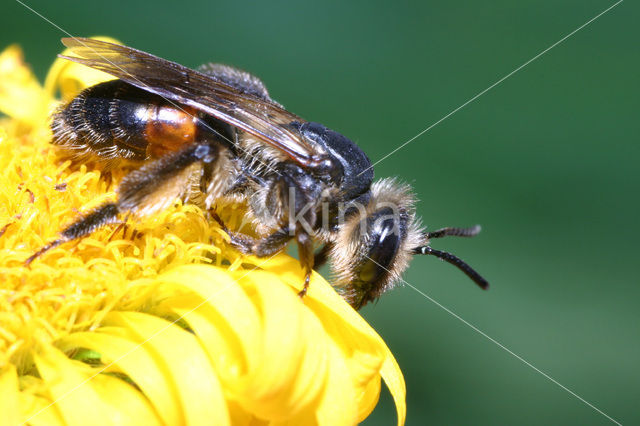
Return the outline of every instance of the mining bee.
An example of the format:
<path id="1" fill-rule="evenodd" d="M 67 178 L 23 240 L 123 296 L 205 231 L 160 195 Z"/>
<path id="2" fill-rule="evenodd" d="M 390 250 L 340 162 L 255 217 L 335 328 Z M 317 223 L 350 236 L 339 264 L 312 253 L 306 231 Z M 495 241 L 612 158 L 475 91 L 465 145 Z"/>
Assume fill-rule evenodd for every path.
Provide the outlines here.
<path id="1" fill-rule="evenodd" d="M 253 223 L 256 237 L 228 230 L 230 241 L 241 252 L 263 257 L 280 252 L 293 238 L 297 243 L 300 263 L 305 273 L 302 296 L 306 293 L 312 269 L 328 261 L 332 267 L 335 286 L 355 309 L 360 308 L 394 286 L 414 255 L 432 255 L 455 265 L 482 288 L 488 288 L 488 282 L 457 256 L 430 248 L 429 240 L 446 236 L 475 236 L 481 228 L 447 228 L 425 233 L 415 212 L 415 200 L 410 188 L 391 179 L 373 180 L 374 174 L 370 160 L 358 146 L 346 137 L 316 122 L 308 122 L 289 112 L 271 98 L 263 82 L 249 73 L 225 65 L 209 64 L 194 70 L 129 47 L 85 38 L 63 38 L 62 42 L 76 55 L 61 57 L 107 73 L 117 78 L 88 88 L 52 114 L 53 142 L 80 161 L 94 161 L 114 168 L 124 164 L 135 167 L 118 185 L 116 201 L 106 203 L 79 218 L 61 231 L 59 238 L 51 242 L 27 259 L 27 264 L 54 246 L 86 236 L 98 228 L 117 221 L 120 215 L 145 216 L 169 206 L 178 197 L 186 198 L 195 191 L 201 195 L 207 209 L 225 200 L 244 201 L 247 205 L 246 218 Z"/>

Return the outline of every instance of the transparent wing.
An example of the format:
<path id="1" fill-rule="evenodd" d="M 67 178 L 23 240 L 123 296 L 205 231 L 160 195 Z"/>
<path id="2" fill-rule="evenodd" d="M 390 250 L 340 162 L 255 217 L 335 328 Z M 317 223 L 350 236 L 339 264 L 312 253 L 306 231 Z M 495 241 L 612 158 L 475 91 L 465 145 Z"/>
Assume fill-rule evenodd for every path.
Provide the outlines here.
<path id="1" fill-rule="evenodd" d="M 239 91 L 232 87 L 214 79 L 207 75 L 181 65 L 129 47 L 86 38 L 62 38 L 63 44 L 71 49 L 77 57 L 60 56 L 64 58 L 110 74 L 130 84 L 181 104 L 191 106 L 212 116 L 253 135 L 268 144 L 281 150 L 298 163 L 305 166 L 312 167 L 324 159 L 323 155 L 315 150 L 313 146 L 288 125 L 293 121 L 304 122 L 301 118 L 270 102 Z"/>

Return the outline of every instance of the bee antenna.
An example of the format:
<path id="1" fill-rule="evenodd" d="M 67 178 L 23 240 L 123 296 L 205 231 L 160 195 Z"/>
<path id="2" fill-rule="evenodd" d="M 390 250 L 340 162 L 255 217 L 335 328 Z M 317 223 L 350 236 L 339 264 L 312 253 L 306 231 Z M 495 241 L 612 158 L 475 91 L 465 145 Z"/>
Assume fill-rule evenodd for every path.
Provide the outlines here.
<path id="1" fill-rule="evenodd" d="M 413 254 L 431 255 L 435 256 L 457 267 L 463 272 L 480 287 L 485 290 L 489 288 L 489 283 L 478 273 L 473 268 L 456 256 L 450 253 L 433 249 L 428 246 L 422 246 L 414 249 Z M 457 229 L 455 228 L 447 228 L 450 229 Z M 456 235 L 455 233 L 450 235 Z"/>
<path id="2" fill-rule="evenodd" d="M 481 230 L 481 225 L 476 225 L 471 227 L 465 228 L 447 227 L 439 229 L 435 231 L 425 233 L 426 238 L 428 239 L 445 237 L 446 236 L 472 237 L 476 236 Z"/>

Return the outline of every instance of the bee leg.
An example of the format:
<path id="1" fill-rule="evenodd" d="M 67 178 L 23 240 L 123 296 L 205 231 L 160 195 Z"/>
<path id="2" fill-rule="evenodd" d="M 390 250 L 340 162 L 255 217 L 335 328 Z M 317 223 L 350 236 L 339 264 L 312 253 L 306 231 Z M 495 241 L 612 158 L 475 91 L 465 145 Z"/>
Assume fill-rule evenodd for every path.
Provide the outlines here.
<path id="1" fill-rule="evenodd" d="M 313 242 L 309 234 L 303 231 L 296 232 L 296 237 L 298 248 L 298 254 L 300 263 L 305 273 L 305 278 L 303 288 L 298 294 L 302 299 L 306 295 L 310 282 L 310 278 L 314 265 L 314 257 Z"/>
<path id="2" fill-rule="evenodd" d="M 320 250 L 315 253 L 314 258 L 314 266 L 316 269 L 322 266 L 327 262 L 329 255 L 329 254 L 333 247 L 333 243 L 326 243 Z"/>
<path id="3" fill-rule="evenodd" d="M 116 203 L 106 203 L 81 218 L 62 231 L 59 238 L 49 243 L 36 252 L 25 261 L 25 265 L 27 266 L 38 257 L 47 251 L 63 243 L 77 239 L 89 234 L 101 227 L 107 224 L 117 221 L 118 207 Z"/>
<path id="4" fill-rule="evenodd" d="M 194 166 L 205 169 L 222 157 L 218 154 L 222 148 L 217 142 L 204 142 L 198 144 L 190 145 L 182 150 L 149 163 L 130 173 L 123 179 L 118 188 L 118 205 L 121 212 L 129 211 L 134 212 L 142 217 L 170 206 L 176 198 L 182 196 L 188 190 L 193 173 L 197 170 Z"/>
<path id="5" fill-rule="evenodd" d="M 252 248 L 254 254 L 259 257 L 265 257 L 270 256 L 283 249 L 292 238 L 288 226 L 278 230 L 257 242 Z"/>
<path id="6" fill-rule="evenodd" d="M 111 170 L 105 170 L 102 174 L 101 178 L 105 181 L 106 185 L 107 188 L 111 188 L 111 187 L 113 183 L 113 176 Z"/>
<path id="7" fill-rule="evenodd" d="M 312 228 L 311 224 L 315 224 L 317 219 L 315 208 L 319 194 L 310 194 L 305 186 L 294 177 L 305 175 L 296 166 L 289 169 L 289 174 L 284 174 L 274 182 L 270 192 L 277 198 L 280 209 L 284 212 L 283 222 L 289 224 L 289 233 L 294 235 L 298 246 L 298 256 L 300 264 L 305 274 L 303 289 L 297 294 L 302 298 L 306 295 L 314 265 L 314 247 L 313 240 L 310 234 Z"/>
<path id="8" fill-rule="evenodd" d="M 293 238 L 288 227 L 285 226 L 266 237 L 262 239 L 258 240 L 242 234 L 225 231 L 230 234 L 231 243 L 243 253 L 255 255 L 259 257 L 265 257 L 270 256 L 284 249 L 288 242 Z M 301 298 L 305 296 L 309 286 L 311 274 L 314 266 L 314 259 L 313 242 L 309 234 L 303 231 L 298 231 L 295 236 L 298 246 L 298 254 L 301 265 L 305 273 L 304 285 L 302 289 L 298 294 Z"/>
<path id="9" fill-rule="evenodd" d="M 285 247 L 292 237 L 289 233 L 288 229 L 279 230 L 262 239 L 258 240 L 246 235 L 240 233 L 228 232 L 233 246 L 243 253 L 253 255 L 260 257 L 265 257 L 270 256 L 285 248 Z"/>
<path id="10" fill-rule="evenodd" d="M 122 239 L 126 239 L 126 225 L 130 215 L 127 215 L 118 225 L 113 231 L 107 241 L 112 241 L 115 236 L 120 230 L 124 229 Z"/>
<path id="11" fill-rule="evenodd" d="M 138 169 L 131 172 L 124 178 L 118 188 L 118 201 L 106 203 L 78 219 L 60 233 L 60 237 L 44 246 L 25 261 L 26 266 L 47 251 L 63 243 L 83 237 L 108 224 L 116 222 L 119 214 L 127 212 L 135 212 L 143 216 L 168 206 L 177 197 L 181 195 L 188 189 L 190 174 L 190 166 L 199 163 L 204 164 L 212 162 L 219 158 L 220 145 L 214 142 L 206 142 L 198 144 L 191 145 L 182 150 L 147 164 Z"/>
<path id="12" fill-rule="evenodd" d="M 208 212 L 211 218 L 215 220 L 223 231 L 229 236 L 231 245 L 241 252 L 245 254 L 253 254 L 252 247 L 256 244 L 256 240 L 250 236 L 229 230 L 217 213 L 213 210 L 209 208 Z"/>
<path id="13" fill-rule="evenodd" d="M 223 222 L 216 212 L 210 211 L 211 216 L 219 225 L 224 232 L 228 234 L 230 238 L 230 242 L 236 249 L 245 254 L 261 257 L 267 257 L 283 249 L 292 237 L 288 227 L 284 227 L 262 239 L 257 239 L 247 235 L 237 232 L 230 231 Z"/>
<path id="14" fill-rule="evenodd" d="M 200 187 L 200 191 L 204 194 L 208 193 L 208 189 L 214 174 L 214 164 L 210 162 L 203 164 L 203 171 L 202 176 L 199 183 Z"/>

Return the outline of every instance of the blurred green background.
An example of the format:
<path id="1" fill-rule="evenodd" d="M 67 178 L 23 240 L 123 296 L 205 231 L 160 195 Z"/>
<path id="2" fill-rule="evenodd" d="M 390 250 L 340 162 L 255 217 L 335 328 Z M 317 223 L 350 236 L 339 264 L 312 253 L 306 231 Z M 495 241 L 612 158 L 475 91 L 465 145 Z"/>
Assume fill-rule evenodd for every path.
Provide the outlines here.
<path id="1" fill-rule="evenodd" d="M 472 240 L 435 240 L 433 246 L 454 252 L 478 269 L 493 284 L 490 292 L 482 292 L 458 270 L 431 257 L 415 259 L 404 279 L 622 424 L 640 424 L 640 281 L 638 277 L 639 189 L 640 7 L 627 0 L 376 166 L 376 177 L 398 176 L 413 185 L 420 200 L 418 210 L 429 228 L 483 224 L 483 234 Z M 614 3 L 602 0 L 543 1 L 355 2 L 287 2 L 123 1 L 95 2 L 26 0 L 26 4 L 75 36 L 109 35 L 140 49 L 192 66 L 209 61 L 225 62 L 248 70 L 263 78 L 274 97 L 300 116 L 323 123 L 353 139 L 376 161 Z M 607 424 L 611 421 L 409 287 L 404 285 L 362 312 L 388 343 L 406 376 L 408 395 L 408 424 Z M 58 39 L 65 34 L 13 0 L 5 0 L 0 11 L 0 46 L 18 42 L 41 78 L 61 47 Z M 394 424 L 394 405 L 385 390 L 379 405 L 365 425 Z"/>

